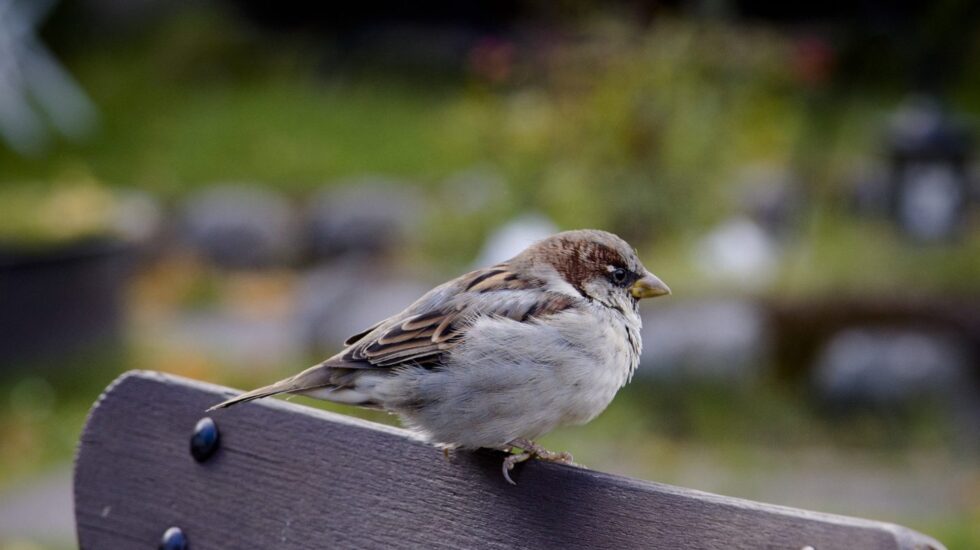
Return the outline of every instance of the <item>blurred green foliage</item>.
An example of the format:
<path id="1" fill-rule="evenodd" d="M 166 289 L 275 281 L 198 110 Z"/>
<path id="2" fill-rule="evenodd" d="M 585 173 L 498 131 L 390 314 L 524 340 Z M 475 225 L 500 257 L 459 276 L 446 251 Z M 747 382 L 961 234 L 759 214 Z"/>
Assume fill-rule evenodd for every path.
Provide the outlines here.
<path id="1" fill-rule="evenodd" d="M 5 442 L 0 448 L 0 487 L 6 488 L 31 475 L 63 464 L 72 457 L 89 410 L 105 386 L 129 364 L 126 354 L 118 351 L 100 351 L 69 358 L 59 358 L 57 362 L 44 362 L 21 365 L 7 364 L 0 376 L 0 438 Z"/>
<path id="2" fill-rule="evenodd" d="M 66 173 L 86 173 L 112 185 L 133 186 L 167 197 L 218 181 L 245 181 L 271 185 L 287 190 L 308 190 L 338 177 L 368 173 L 389 173 L 410 176 L 431 176 L 472 165 L 472 149 L 444 137 L 446 95 L 458 93 L 430 83 L 414 83 L 377 74 L 325 79 L 317 72 L 315 55 L 288 41 L 275 50 L 245 38 L 246 30 L 223 20 L 220 14 L 192 13 L 164 23 L 134 44 L 101 43 L 66 61 L 101 110 L 103 126 L 96 136 L 82 144 L 61 143 L 41 162 L 2 151 L 3 180 L 24 184 L 59 178 Z"/>
<path id="3" fill-rule="evenodd" d="M 0 243 L 22 247 L 46 247 L 57 243 L 104 236 L 113 233 L 112 220 L 116 201 L 112 193 L 103 186 L 91 181 L 74 181 L 67 184 L 43 184 L 28 186 L 14 186 L 0 189 Z"/>
<path id="4" fill-rule="evenodd" d="M 321 43 L 259 35 L 207 11 L 197 11 L 162 24 L 133 43 L 99 42 L 67 58 L 68 64 L 101 109 L 103 125 L 97 136 L 82 144 L 58 143 L 46 159 L 25 159 L 0 149 L 1 183 L 7 187 L 79 180 L 143 189 L 169 199 L 215 182 L 242 181 L 273 186 L 296 196 L 350 177 L 373 174 L 410 179 L 424 189 L 441 215 L 426 218 L 422 253 L 451 267 L 469 262 L 488 230 L 521 211 L 542 211 L 563 227 L 599 226 L 619 233 L 639 247 L 668 278 L 687 282 L 690 292 L 712 288 L 691 265 L 690 246 L 716 223 L 740 210 L 739 185 L 745 171 L 756 167 L 794 175 L 801 182 L 806 207 L 777 281 L 777 291 L 790 295 L 846 288 L 908 289 L 910 281 L 921 291 L 971 291 L 980 279 L 980 236 L 969 230 L 958 246 L 922 250 L 907 245 L 880 222 L 855 219 L 842 199 L 857 170 L 883 160 L 881 136 L 886 113 L 902 98 L 899 90 L 868 89 L 837 93 L 831 85 L 807 75 L 794 38 L 774 30 L 715 22 L 666 19 L 646 31 L 608 21 L 585 28 L 580 39 L 551 45 L 514 61 L 512 81 L 494 84 L 473 73 L 465 77 L 400 74 L 330 63 L 331 51 Z M 473 169 L 501 175 L 509 194 L 505 200 L 482 210 L 452 214 L 459 199 L 442 181 Z M 1 216 L 0 225 L 16 224 L 16 217 Z M 854 269 L 854 261 L 866 262 L 868 269 Z"/>

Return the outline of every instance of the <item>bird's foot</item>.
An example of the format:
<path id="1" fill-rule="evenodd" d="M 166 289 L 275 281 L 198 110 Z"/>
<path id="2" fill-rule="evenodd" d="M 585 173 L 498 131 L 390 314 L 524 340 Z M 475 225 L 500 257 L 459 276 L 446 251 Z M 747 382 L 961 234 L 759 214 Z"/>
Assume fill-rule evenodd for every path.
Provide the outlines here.
<path id="1" fill-rule="evenodd" d="M 531 458 L 533 454 L 525 451 L 520 453 L 508 455 L 503 461 L 502 470 L 503 475 L 506 481 L 512 485 L 517 485 L 510 476 L 510 471 L 513 470 L 516 464 L 523 462 Z"/>
<path id="2" fill-rule="evenodd" d="M 574 464 L 572 455 L 567 452 L 557 452 L 549 451 L 538 445 L 532 441 L 522 438 L 518 438 L 507 444 L 511 449 L 516 448 L 521 449 L 522 452 L 510 455 L 505 458 L 502 467 L 503 474 L 506 481 L 512 485 L 516 485 L 508 473 L 518 464 L 533 458 L 546 461 L 572 465 Z"/>

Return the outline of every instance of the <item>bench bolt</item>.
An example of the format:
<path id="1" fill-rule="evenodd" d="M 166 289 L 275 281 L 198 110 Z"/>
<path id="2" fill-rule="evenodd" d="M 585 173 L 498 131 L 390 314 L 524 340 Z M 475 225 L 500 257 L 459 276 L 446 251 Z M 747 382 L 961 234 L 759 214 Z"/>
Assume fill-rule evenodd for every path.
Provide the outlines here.
<path id="1" fill-rule="evenodd" d="M 199 462 L 203 462 L 209 458 L 218 448 L 220 439 L 220 435 L 217 427 L 214 421 L 209 417 L 204 417 L 196 424 L 193 435 L 190 441 L 190 451 L 195 460 Z"/>
<path id="2" fill-rule="evenodd" d="M 159 550 L 188 550 L 188 545 L 187 539 L 180 527 L 170 527 L 164 533 L 159 546 Z"/>

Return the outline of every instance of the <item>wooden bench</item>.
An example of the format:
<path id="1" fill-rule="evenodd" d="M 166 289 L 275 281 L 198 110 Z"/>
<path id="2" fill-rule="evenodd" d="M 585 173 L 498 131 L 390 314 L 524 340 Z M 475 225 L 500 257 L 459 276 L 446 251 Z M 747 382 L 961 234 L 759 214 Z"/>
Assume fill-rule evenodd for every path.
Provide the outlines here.
<path id="1" fill-rule="evenodd" d="M 764 504 L 606 474 L 581 468 L 531 461 L 515 469 L 516 488 L 502 478 L 500 452 L 457 452 L 448 460 L 440 450 L 413 439 L 406 431 L 271 399 L 210 414 L 221 436 L 214 447 L 197 446 L 199 460 L 192 457 L 190 440 L 206 408 L 235 393 L 227 388 L 151 372 L 129 372 L 113 382 L 93 406 L 81 439 L 74 470 L 74 499 L 79 546 L 84 549 L 154 548 L 170 529 L 165 547 L 195 550 L 249 548 L 731 548 L 844 549 L 942 549 L 939 542 L 901 526 Z"/>

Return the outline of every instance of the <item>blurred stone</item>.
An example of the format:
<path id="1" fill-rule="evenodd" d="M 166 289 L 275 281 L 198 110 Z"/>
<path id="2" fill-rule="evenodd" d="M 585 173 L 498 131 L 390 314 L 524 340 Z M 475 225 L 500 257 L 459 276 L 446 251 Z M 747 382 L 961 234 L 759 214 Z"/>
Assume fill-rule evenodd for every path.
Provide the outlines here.
<path id="1" fill-rule="evenodd" d="M 753 380 L 769 361 L 770 333 L 764 308 L 751 302 L 739 300 L 708 300 L 667 305 L 658 303 L 642 309 L 643 323 L 642 335 L 643 345 L 639 375 L 663 378 L 672 377 L 740 381 Z"/>
<path id="2" fill-rule="evenodd" d="M 819 355 L 813 377 L 816 388 L 823 397 L 833 402 L 856 404 L 897 404 L 922 396 L 948 395 L 966 380 L 970 365 L 968 356 L 963 345 L 953 337 L 912 330 L 865 328 L 856 328 L 840 332 L 829 341 Z"/>
<path id="3" fill-rule="evenodd" d="M 424 218 L 424 201 L 416 189 L 407 184 L 381 179 L 365 179 L 350 182 L 323 190 L 313 197 L 307 215 L 310 251 L 316 259 L 330 259 L 345 255 L 360 256 L 373 256 L 385 254 L 412 240 L 412 236 L 418 228 L 420 220 Z"/>
<path id="4" fill-rule="evenodd" d="M 919 156 L 926 153 L 931 156 L 942 155 L 957 157 L 964 157 L 969 153 L 970 131 L 961 122 L 952 118 L 943 108 L 940 102 L 934 97 L 917 95 L 909 97 L 897 108 L 889 122 L 889 144 L 892 150 L 901 155 L 908 156 Z"/>
<path id="5" fill-rule="evenodd" d="M 345 340 L 405 308 L 429 290 L 431 286 L 415 279 L 399 276 L 397 270 L 387 269 L 372 261 L 362 258 L 315 269 L 305 276 L 297 291 L 297 323 L 303 327 L 302 333 L 308 346 L 322 352 L 333 352 L 339 350 Z"/>
<path id="6" fill-rule="evenodd" d="M 893 215 L 900 228 L 911 238 L 925 242 L 933 242 L 947 240 L 955 236 L 961 227 L 969 192 L 968 163 L 972 146 L 972 137 L 968 128 L 946 112 L 934 97 L 912 97 L 903 104 L 892 117 L 889 134 L 892 169 L 893 174 L 891 184 Z"/>
<path id="7" fill-rule="evenodd" d="M 235 185 L 221 185 L 208 188 L 189 197 L 183 205 L 181 218 L 184 237 L 189 244 L 213 262 L 224 267 L 235 268 L 248 268 L 278 266 L 292 261 L 296 256 L 297 230 L 294 213 L 285 199 L 269 191 L 255 187 Z"/>
<path id="8" fill-rule="evenodd" d="M 775 239 L 758 224 L 747 217 L 740 216 L 723 223 L 700 240 L 694 250 L 694 260 L 696 265 L 705 276 L 718 282 L 729 283 L 741 288 L 755 290 L 767 287 L 775 278 L 778 262 L 779 250 Z"/>
<path id="9" fill-rule="evenodd" d="M 508 222 L 493 232 L 484 245 L 475 263 L 476 267 L 490 266 L 509 259 L 519 253 L 532 243 L 547 237 L 559 231 L 558 227 L 550 220 L 541 214 L 530 213 L 523 215 Z"/>
<path id="10" fill-rule="evenodd" d="M 953 168 L 936 163 L 924 163 L 907 167 L 903 175 L 903 188 L 898 201 L 896 214 L 903 229 L 910 235 L 919 240 L 928 241 L 940 240 L 950 237 L 959 223 L 959 212 L 966 198 L 960 177 Z"/>

